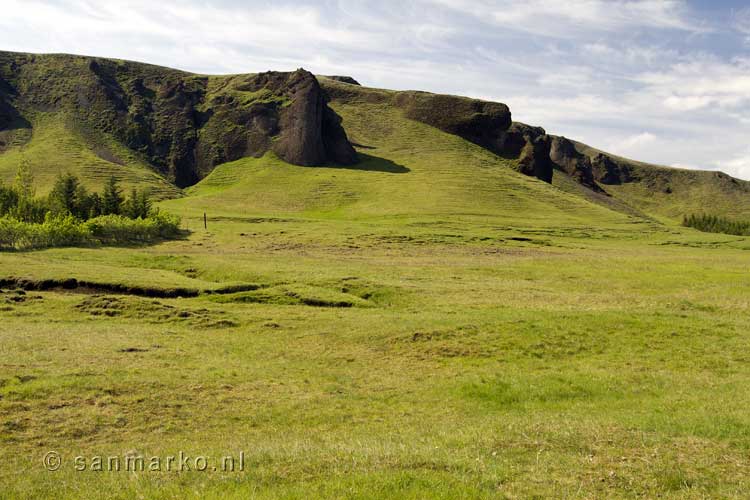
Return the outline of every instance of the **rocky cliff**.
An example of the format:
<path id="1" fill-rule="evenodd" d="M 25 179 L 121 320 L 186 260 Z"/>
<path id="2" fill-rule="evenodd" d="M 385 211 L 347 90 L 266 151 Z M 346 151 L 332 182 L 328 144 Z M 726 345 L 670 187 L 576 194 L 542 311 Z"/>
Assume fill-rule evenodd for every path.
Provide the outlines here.
<path id="1" fill-rule="evenodd" d="M 39 55 L 0 53 L 0 142 L 4 130 L 20 120 L 31 124 L 43 114 L 65 114 L 80 129 L 108 135 L 139 155 L 156 169 L 181 187 L 194 184 L 219 164 L 248 156 L 260 156 L 270 149 L 290 164 L 315 165 L 326 163 L 351 164 L 358 160 L 337 115 L 328 107 L 326 96 L 314 75 L 304 70 L 232 76 L 203 76 L 134 62 L 63 55 Z"/>
<path id="2" fill-rule="evenodd" d="M 408 118 L 433 126 L 448 133 L 457 135 L 504 157 L 518 159 L 520 172 L 548 182 L 552 180 L 552 165 L 549 160 L 549 139 L 543 129 L 512 122 L 511 112 L 505 104 L 457 96 L 434 94 L 423 92 L 398 92 L 394 98 L 395 105 L 401 108 Z"/>
<path id="3" fill-rule="evenodd" d="M 392 103 L 403 110 L 406 117 L 435 127 L 448 133 L 460 136 L 503 157 L 517 160 L 519 172 L 551 183 L 555 171 L 571 176 L 576 182 L 599 193 L 607 193 L 602 186 L 615 185 L 636 181 L 637 177 L 629 163 L 600 151 L 589 155 L 578 150 L 577 144 L 563 137 L 548 135 L 543 128 L 512 121 L 511 110 L 504 104 L 456 96 L 435 94 L 424 92 L 407 91 L 394 93 Z M 334 88 L 333 93 L 339 97 L 347 97 L 347 92 Z"/>

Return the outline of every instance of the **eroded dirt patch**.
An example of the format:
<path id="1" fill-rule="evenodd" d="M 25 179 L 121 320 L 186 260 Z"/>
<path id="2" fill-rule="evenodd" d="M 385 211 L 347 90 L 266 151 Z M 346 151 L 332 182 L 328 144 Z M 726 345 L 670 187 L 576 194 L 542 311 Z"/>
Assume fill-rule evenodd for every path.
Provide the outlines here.
<path id="1" fill-rule="evenodd" d="M 184 323 L 203 328 L 218 328 L 239 326 L 235 320 L 222 311 L 215 311 L 203 308 L 193 309 L 178 307 L 155 300 L 149 300 L 137 297 L 124 296 L 92 295 L 75 306 L 78 311 L 92 316 L 134 318 L 153 323 L 163 323 L 167 322 Z"/>
<path id="2" fill-rule="evenodd" d="M 200 290 L 184 288 L 165 288 L 134 286 L 112 283 L 97 283 L 73 278 L 36 280 L 11 277 L 0 279 L 0 287 L 14 287 L 26 291 L 39 291 L 72 290 L 87 293 L 108 293 L 159 298 L 195 297 L 201 294 Z"/>
<path id="3" fill-rule="evenodd" d="M 25 290 L 20 289 L 10 290 L 6 290 L 0 289 L 0 311 L 8 311 L 12 310 L 14 305 L 18 305 L 33 302 L 40 301 L 44 299 L 39 295 L 28 294 Z"/>
<path id="4" fill-rule="evenodd" d="M 23 292 L 30 291 L 71 291 L 79 293 L 96 294 L 129 295 L 150 298 L 189 298 L 196 297 L 202 294 L 231 294 L 239 292 L 257 290 L 266 286 L 262 284 L 231 284 L 213 289 L 198 289 L 179 287 L 151 287 L 128 285 L 116 283 L 93 282 L 74 278 L 36 280 L 10 277 L 11 278 L 0 278 L 0 287 L 11 287 Z"/>

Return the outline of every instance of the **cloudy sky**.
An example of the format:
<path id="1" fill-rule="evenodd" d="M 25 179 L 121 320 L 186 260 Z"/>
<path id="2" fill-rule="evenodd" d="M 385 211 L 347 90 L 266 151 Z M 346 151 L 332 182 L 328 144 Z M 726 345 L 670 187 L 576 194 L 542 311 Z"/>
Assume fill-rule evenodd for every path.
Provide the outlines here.
<path id="1" fill-rule="evenodd" d="M 138 60 L 204 73 L 234 73 L 305 68 L 317 73 L 351 75 L 367 86 L 457 94 L 504 102 L 510 106 L 515 120 L 545 127 L 549 132 L 577 139 L 604 150 L 645 161 L 689 168 L 719 169 L 750 180 L 750 6 L 740 0 L 414 0 L 348 1 L 158 0 L 1 0 L 0 50 L 35 52 L 63 52 Z"/>

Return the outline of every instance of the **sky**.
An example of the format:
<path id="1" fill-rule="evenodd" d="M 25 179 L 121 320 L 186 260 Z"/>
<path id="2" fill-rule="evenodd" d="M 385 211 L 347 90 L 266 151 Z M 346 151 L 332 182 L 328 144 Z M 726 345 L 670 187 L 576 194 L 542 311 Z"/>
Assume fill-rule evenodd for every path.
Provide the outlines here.
<path id="1" fill-rule="evenodd" d="M 315 73 L 349 75 L 367 86 L 404 90 L 410 89 L 469 96 L 509 104 L 515 120 L 543 127 L 550 133 L 562 135 L 628 158 L 671 166 L 720 170 L 750 181 L 750 2 L 719 0 L 389 0 L 373 1 L 137 0 L 1 0 L 0 50 L 46 53 L 69 53 L 137 60 L 211 75 L 305 68 Z"/>

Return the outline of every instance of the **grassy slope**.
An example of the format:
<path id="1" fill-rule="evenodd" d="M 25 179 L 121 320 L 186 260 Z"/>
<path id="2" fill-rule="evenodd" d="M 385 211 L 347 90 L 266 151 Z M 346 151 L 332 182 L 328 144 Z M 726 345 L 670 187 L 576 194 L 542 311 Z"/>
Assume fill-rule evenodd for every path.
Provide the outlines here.
<path id="1" fill-rule="evenodd" d="M 260 290 L 187 299 L 102 298 L 85 293 L 32 292 L 17 303 L 12 293 L 0 294 L 0 423 L 0 488 L 4 497 L 111 498 L 425 498 L 634 497 L 693 498 L 746 496 L 750 463 L 748 342 L 750 282 L 746 271 L 750 240 L 660 225 L 605 208 L 516 173 L 479 148 L 431 128 L 404 120 L 390 109 L 361 100 L 334 104 L 351 136 L 371 158 L 357 169 L 294 167 L 268 156 L 224 165 L 180 199 L 161 203 L 165 209 L 183 215 L 191 237 L 149 247 L 51 250 L 0 254 L 2 274 L 36 279 L 74 277 L 95 281 L 206 289 L 232 283 L 259 284 Z M 71 461 L 75 455 L 173 455 L 179 452 L 217 457 L 246 451 L 246 471 L 168 473 L 74 472 Z M 49 449 L 63 454 L 62 470 L 49 474 L 40 463 Z M 202 229 L 202 212 L 209 213 L 209 230 Z M 351 304 L 347 308 L 305 304 Z"/>
<path id="2" fill-rule="evenodd" d="M 442 219 L 468 218 L 485 221 L 495 220 L 522 226 L 555 227 L 596 225 L 600 227 L 623 227 L 638 221 L 514 172 L 509 162 L 459 138 L 402 117 L 401 112 L 385 104 L 360 103 L 350 104 L 333 102 L 332 106 L 344 119 L 349 139 L 358 144 L 363 161 L 352 168 L 320 167 L 312 168 L 287 165 L 270 155 L 260 159 L 245 159 L 220 166 L 202 182 L 189 190 L 190 198 L 169 204 L 176 210 L 204 210 L 217 215 L 244 211 L 257 214 L 282 213 L 303 216 L 333 218 L 403 217 L 426 216 Z"/>
<path id="3" fill-rule="evenodd" d="M 38 194 L 46 194 L 51 188 L 56 176 L 69 172 L 80 176 L 86 185 L 93 189 L 100 189 L 108 178 L 113 175 L 120 179 L 126 188 L 133 186 L 150 188 L 158 198 L 175 197 L 180 191 L 160 175 L 147 163 L 101 130 L 102 124 L 86 123 L 79 113 L 73 111 L 79 104 L 73 100 L 80 95 L 83 87 L 91 83 L 92 73 L 88 70 L 89 58 L 75 56 L 50 54 L 33 56 L 36 63 L 27 65 L 24 73 L 19 82 L 14 82 L 23 98 L 15 103 L 31 126 L 31 134 L 28 128 L 6 131 L 8 146 L 0 152 L 0 181 L 11 183 L 22 160 L 28 161 L 35 177 Z M 6 63 L 17 57 L 30 57 L 30 55 L 1 52 L 2 62 Z M 24 99 L 39 102 L 54 102 L 56 109 L 49 105 L 28 106 Z M 175 71 L 141 64 L 146 69 L 169 72 Z M 83 107 L 84 111 L 88 112 L 94 108 Z"/>
<path id="4" fill-rule="evenodd" d="M 114 141 L 99 136 L 95 141 L 92 137 L 93 131 L 86 137 L 76 129 L 75 123 L 64 114 L 52 113 L 37 113 L 32 120 L 33 132 L 28 142 L 16 146 L 0 154 L 0 179 L 8 183 L 12 182 L 22 161 L 27 161 L 33 173 L 38 195 L 46 194 L 51 188 L 56 177 L 65 173 L 71 173 L 79 176 L 90 189 L 100 190 L 109 177 L 115 175 L 125 187 L 149 188 L 157 198 L 173 197 L 179 194 L 179 190 L 147 165 Z"/>
<path id="5" fill-rule="evenodd" d="M 107 177 L 115 174 L 127 186 L 149 187 L 161 198 L 178 196 L 181 192 L 155 171 L 142 156 L 130 151 L 96 126 L 86 125 L 81 117 L 71 111 L 79 106 L 81 87 L 93 85 L 93 75 L 88 67 L 91 58 L 63 55 L 37 55 L 0 53 L 6 63 L 15 57 L 34 58 L 16 84 L 23 95 L 45 108 L 59 105 L 58 112 L 31 111 L 20 102 L 21 110 L 33 126 L 33 134 L 28 142 L 28 128 L 0 132 L 0 140 L 10 143 L 8 149 L 0 153 L 0 181 L 11 182 L 22 158 L 27 158 L 36 174 L 40 194 L 47 193 L 56 175 L 64 172 L 78 173 L 91 188 L 98 189 Z M 468 188 L 479 195 L 478 203 L 493 213 L 513 208 L 514 201 L 530 218 L 541 205 L 560 207 L 561 199 L 558 192 L 535 191 L 519 180 L 509 183 L 503 174 L 478 176 L 471 169 L 476 166 L 493 169 L 502 162 L 477 148 L 434 133 L 412 123 L 409 131 L 399 136 L 398 128 L 405 126 L 399 112 L 371 97 L 391 97 L 393 92 L 359 87 L 320 77 L 322 85 L 350 94 L 357 110 L 368 110 L 376 115 L 373 121 L 359 111 L 348 117 L 346 129 L 356 143 L 364 130 L 376 150 L 360 151 L 397 164 L 379 164 L 377 158 L 365 164 L 365 168 L 398 169 L 397 162 L 413 160 L 400 153 L 412 138 L 417 139 L 422 152 L 416 174 L 406 178 L 396 206 L 405 207 L 409 202 L 420 206 L 420 211 L 449 211 L 456 206 L 463 206 Z M 560 171 L 554 185 L 580 198 L 626 214 L 645 215 L 672 224 L 686 214 L 707 211 L 736 218 L 750 218 L 750 183 L 733 179 L 719 173 L 672 169 L 621 159 L 630 164 L 642 181 L 605 188 L 614 197 L 608 200 L 571 185 Z M 376 205 L 383 190 L 374 184 L 370 193 L 360 193 L 356 189 L 335 193 L 322 184 L 319 188 L 328 201 L 319 201 L 317 209 L 296 197 L 294 202 L 303 210 L 325 210 L 326 203 L 331 207 L 357 205 L 355 212 L 371 213 L 365 204 Z M 256 102 L 277 101 L 277 97 L 261 92 L 240 92 L 233 88 L 248 75 L 209 76 L 206 102 L 218 95 L 231 95 L 244 105 Z M 176 77 L 198 80 L 201 76 L 139 63 L 114 61 L 124 67 L 123 86 L 135 78 L 157 79 Z M 111 119 L 100 116 L 109 104 L 97 101 L 89 110 L 91 123 Z M 231 131 L 208 127 L 200 133 L 209 144 Z M 227 171 L 239 166 L 226 166 L 212 184 L 230 182 L 238 175 Z M 255 187 L 278 191 L 281 186 L 271 186 L 277 179 L 253 180 Z M 583 144 L 577 146 L 588 155 L 599 151 Z M 571 203 L 568 212 L 582 211 L 578 200 Z M 333 104 L 346 115 L 346 101 Z M 370 175 L 351 180 L 367 179 L 368 184 L 377 176 Z M 441 186 L 438 193 L 429 193 L 431 185 Z M 453 142 L 448 151 L 441 141 Z M 247 160 L 254 168 L 259 169 L 261 164 Z M 538 199 L 536 195 L 551 197 L 546 201 Z M 458 180 L 452 192 L 447 186 Z M 281 206 L 268 198 L 269 206 Z M 488 198 L 506 198 L 502 203 Z M 311 180 L 305 182 L 328 182 L 324 179 Z M 169 123 L 169 116 L 157 118 Z M 306 190 L 304 184 L 293 189 Z M 465 166 L 469 174 L 461 173 Z"/>
<path id="6" fill-rule="evenodd" d="M 733 178 L 721 172 L 713 171 L 700 171 L 658 166 L 610 155 L 628 165 L 639 178 L 638 182 L 617 185 L 603 186 L 616 199 L 640 211 L 669 223 L 681 220 L 684 215 L 704 213 L 727 216 L 731 218 L 750 220 L 750 182 Z M 585 154 L 594 155 L 601 151 L 577 142 L 577 148 Z"/>

